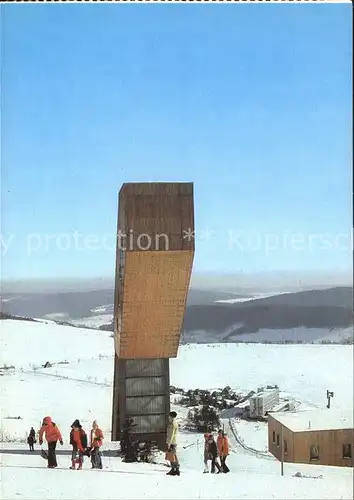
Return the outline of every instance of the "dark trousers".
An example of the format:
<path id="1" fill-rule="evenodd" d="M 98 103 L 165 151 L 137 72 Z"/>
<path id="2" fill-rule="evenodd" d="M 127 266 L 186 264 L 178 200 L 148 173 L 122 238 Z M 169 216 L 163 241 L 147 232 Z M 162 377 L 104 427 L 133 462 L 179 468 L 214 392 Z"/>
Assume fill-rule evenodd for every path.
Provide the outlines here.
<path id="1" fill-rule="evenodd" d="M 48 466 L 51 467 L 57 467 L 56 450 L 57 441 L 53 441 L 48 443 Z"/>
<path id="2" fill-rule="evenodd" d="M 32 443 L 30 443 L 29 446 L 30 451 L 34 451 L 34 444 Z"/>
<path id="3" fill-rule="evenodd" d="M 226 458 L 227 458 L 225 455 L 224 457 L 220 457 L 221 465 L 221 467 L 224 473 L 228 473 L 230 471 L 227 465 L 226 464 Z"/>
<path id="4" fill-rule="evenodd" d="M 177 455 L 177 446 L 172 444 L 171 443 L 169 450 L 170 451 L 175 455 L 175 461 L 173 462 L 171 462 L 171 469 L 174 470 L 179 470 L 180 465 L 179 462 Z"/>
<path id="5" fill-rule="evenodd" d="M 97 447 L 96 447 L 92 449 L 91 454 L 91 460 L 92 468 L 102 469 L 102 462 L 100 449 Z"/>
<path id="6" fill-rule="evenodd" d="M 211 473 L 215 473 L 215 469 L 216 467 L 218 471 L 221 472 L 221 468 L 219 463 L 217 457 L 213 457 L 211 461 Z"/>

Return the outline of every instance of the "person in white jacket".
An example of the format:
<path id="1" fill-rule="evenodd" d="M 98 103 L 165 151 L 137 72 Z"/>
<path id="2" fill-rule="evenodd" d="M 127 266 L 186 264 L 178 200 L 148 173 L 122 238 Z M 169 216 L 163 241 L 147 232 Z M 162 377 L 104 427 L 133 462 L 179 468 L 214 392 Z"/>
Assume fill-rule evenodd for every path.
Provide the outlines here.
<path id="1" fill-rule="evenodd" d="M 179 476 L 180 474 L 180 467 L 177 455 L 177 441 L 178 425 L 176 421 L 177 413 L 173 411 L 169 413 L 169 423 L 167 427 L 167 434 L 166 438 L 167 446 L 167 450 L 169 454 L 173 454 L 172 460 L 170 460 L 171 464 L 171 470 L 166 475 Z"/>

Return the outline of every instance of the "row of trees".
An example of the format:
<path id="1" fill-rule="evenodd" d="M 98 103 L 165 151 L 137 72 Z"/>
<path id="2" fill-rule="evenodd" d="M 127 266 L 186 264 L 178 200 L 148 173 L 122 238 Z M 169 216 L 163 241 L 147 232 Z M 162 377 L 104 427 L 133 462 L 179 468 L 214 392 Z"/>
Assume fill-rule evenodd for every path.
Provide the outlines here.
<path id="1" fill-rule="evenodd" d="M 180 405 L 188 407 L 200 405 L 205 405 L 212 406 L 220 410 L 226 409 L 234 406 L 243 401 L 243 396 L 232 390 L 230 386 L 228 386 L 221 390 L 216 391 L 212 391 L 197 389 L 185 391 L 182 389 L 171 386 L 170 391 L 171 394 L 178 394 L 182 397 L 179 401 Z"/>
<path id="2" fill-rule="evenodd" d="M 220 426 L 220 419 L 216 409 L 212 407 L 207 405 L 203 405 L 203 406 L 195 408 L 189 411 L 187 417 L 187 422 L 186 427 L 188 430 L 192 430 L 203 433 L 216 431 Z"/>
<path id="3" fill-rule="evenodd" d="M 173 394 L 181 396 L 178 403 L 190 409 L 188 413 L 186 427 L 188 430 L 200 432 L 211 432 L 220 427 L 220 420 L 219 415 L 220 411 L 233 407 L 237 404 L 242 402 L 245 398 L 233 390 L 228 385 L 222 389 L 213 391 L 198 389 L 185 391 L 177 387 L 171 386 L 169 391 Z"/>
<path id="4" fill-rule="evenodd" d="M 257 342 L 247 341 L 243 341 L 241 340 L 236 343 L 252 344 L 257 343 L 265 344 L 280 345 L 284 344 L 288 345 L 299 344 L 307 345 L 311 344 L 311 345 L 315 344 L 330 345 L 352 345 L 354 340 L 351 338 L 344 338 L 346 339 L 331 340 L 323 339 L 319 341 L 309 340 L 293 340 L 287 339 L 282 341 L 278 340 L 265 340 Z"/>

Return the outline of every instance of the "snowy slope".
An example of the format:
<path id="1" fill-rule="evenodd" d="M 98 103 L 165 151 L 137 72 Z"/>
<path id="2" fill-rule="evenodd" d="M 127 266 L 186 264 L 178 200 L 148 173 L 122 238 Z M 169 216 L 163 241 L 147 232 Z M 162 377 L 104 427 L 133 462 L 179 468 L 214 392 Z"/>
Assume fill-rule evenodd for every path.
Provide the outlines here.
<path id="1" fill-rule="evenodd" d="M 1 355 L 0 366 L 13 365 L 15 370 L 1 370 L 1 412 L 0 440 L 5 441 L 0 447 L 2 490 L 1 498 L 50 499 L 68 500 L 74 497 L 89 499 L 145 498 L 149 499 L 230 498 L 329 498 L 352 498 L 352 469 L 345 469 L 285 464 L 285 477 L 280 477 L 280 465 L 275 459 L 249 453 L 237 444 L 230 429 L 228 429 L 232 451 L 229 460 L 232 474 L 220 476 L 202 476 L 202 440 L 200 435 L 181 433 L 179 440 L 180 457 L 183 474 L 180 478 L 166 478 L 163 464 L 124 464 L 108 450 L 116 449 L 116 444 L 109 442 L 111 419 L 111 386 L 113 378 L 113 341 L 108 332 L 72 328 L 50 324 L 6 320 L 1 322 Z M 215 388 L 227 385 L 247 391 L 269 383 L 277 383 L 281 389 L 306 405 L 324 407 L 326 388 L 334 391 L 333 407 L 352 407 L 351 397 L 353 378 L 353 363 L 351 346 L 231 344 L 217 345 L 188 345 L 180 348 L 178 358 L 171 361 L 171 384 L 188 388 Z M 53 417 L 62 430 L 65 442 L 64 450 L 69 451 L 68 435 L 72 421 L 78 417 L 87 430 L 93 419 L 98 419 L 106 437 L 103 471 L 83 471 L 84 481 L 79 473 L 68 471 L 69 455 L 59 455 L 59 470 L 49 472 L 40 456 L 22 455 L 27 446 L 18 443 L 24 440 L 30 426 L 38 427 L 41 420 L 47 413 Z M 247 445 L 261 452 L 266 448 L 266 425 L 232 421 L 237 433 Z M 296 472 L 318 479 L 292 477 Z M 49 360 L 54 366 L 45 369 L 40 366 Z M 181 417 L 186 413 L 186 409 L 175 407 Z M 103 474 L 102 480 L 97 481 L 93 474 Z M 55 478 L 48 481 L 48 474 L 52 474 Z"/>
<path id="2" fill-rule="evenodd" d="M 111 323 L 113 319 L 113 315 L 111 314 L 98 314 L 100 315 L 96 315 L 79 319 L 69 321 L 74 325 L 85 326 L 93 328 L 98 328 L 101 326 L 106 325 Z"/>
<path id="3" fill-rule="evenodd" d="M 100 353 L 112 355 L 113 340 L 109 336 L 108 332 L 97 331 L 84 329 L 79 329 L 59 325 L 11 320 L 1 320 L 1 341 L 0 366 L 7 364 L 15 365 L 15 368 L 28 367 L 33 364 L 40 365 L 47 362 L 74 361 L 85 358 L 92 359 L 98 357 Z"/>
<path id="4" fill-rule="evenodd" d="M 180 348 L 178 358 L 171 360 L 171 384 L 189 389 L 192 379 L 194 388 L 215 388 L 229 385 L 235 389 L 239 388 L 247 391 L 253 390 L 262 385 L 273 384 L 278 384 L 282 391 L 289 393 L 297 399 L 320 407 L 324 407 L 327 388 L 335 392 L 335 397 L 332 401 L 332 407 L 352 407 L 353 379 L 353 364 L 352 347 L 343 345 L 277 345 L 255 344 L 215 344 L 211 345 L 190 345 Z"/>
<path id="5" fill-rule="evenodd" d="M 106 429 L 110 429 L 111 399 L 111 386 L 113 379 L 113 341 L 108 332 L 72 328 L 58 325 L 5 320 L 1 325 L 1 344 L 0 365 L 15 365 L 15 373 L 6 372 L 1 378 L 4 388 L 0 394 L 4 417 L 23 416 L 23 421 L 6 420 L 1 426 L 5 434 L 12 434 L 16 428 L 16 437 L 21 436 L 33 421 L 37 423 L 50 408 L 56 408 L 58 417 L 64 426 L 72 422 L 66 422 L 66 407 L 68 398 L 73 399 L 71 403 L 73 418 L 76 414 L 84 419 L 89 407 L 92 412 L 86 416 L 89 421 L 94 412 Z M 267 384 L 278 384 L 282 390 L 303 403 L 323 407 L 327 388 L 335 391 L 332 407 L 351 407 L 352 403 L 349 396 L 353 391 L 353 363 L 351 346 L 331 345 L 273 345 L 251 344 L 214 344 L 210 345 L 188 345 L 180 348 L 178 358 L 171 360 L 171 384 L 186 388 L 218 388 L 227 385 L 246 392 Z M 54 364 L 51 368 L 40 368 L 47 360 Z M 25 405 L 21 404 L 23 399 L 29 402 Z M 18 387 L 22 389 L 18 398 Z M 106 402 L 102 407 L 102 397 Z M 65 361 L 69 364 L 58 364 Z"/>
<path id="6" fill-rule="evenodd" d="M 222 333 L 218 333 L 219 342 L 238 343 L 276 343 L 281 344 L 286 342 L 310 344 L 313 343 L 321 343 L 325 341 L 333 343 L 345 343 L 349 341 L 353 342 L 353 327 L 336 329 L 334 328 L 313 328 L 301 327 L 282 329 L 278 329 L 260 328 L 257 332 L 251 333 L 234 333 L 246 326 L 241 322 L 233 324 L 227 328 Z M 216 342 L 215 333 L 211 331 L 197 330 L 184 335 L 184 342 L 203 344 Z"/>

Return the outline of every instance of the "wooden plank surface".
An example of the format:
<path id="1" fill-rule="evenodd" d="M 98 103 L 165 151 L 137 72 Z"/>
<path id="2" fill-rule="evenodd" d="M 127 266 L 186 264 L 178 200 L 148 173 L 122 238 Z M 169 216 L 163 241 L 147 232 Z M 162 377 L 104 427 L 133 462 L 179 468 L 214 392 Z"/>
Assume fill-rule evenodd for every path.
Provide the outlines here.
<path id="1" fill-rule="evenodd" d="M 353 467 L 353 458 L 342 459 L 342 448 L 343 444 L 352 444 L 352 450 L 354 447 L 354 434 L 352 429 L 325 430 L 315 431 L 293 432 L 284 426 L 283 429 L 283 438 L 287 441 L 288 451 L 287 455 L 284 455 L 284 462 L 307 464 L 350 467 Z M 284 443 L 281 443 L 281 430 L 282 424 L 270 415 L 268 416 L 268 450 L 280 461 L 282 453 L 281 449 Z M 311 446 L 317 446 L 319 449 L 319 460 L 310 460 L 310 452 Z M 277 435 L 280 439 L 279 446 L 277 446 Z M 273 430 L 275 433 L 275 443 L 273 443 Z"/>
<path id="2" fill-rule="evenodd" d="M 181 250 L 183 249 L 194 250 L 194 239 L 187 240 L 186 233 L 194 230 L 194 214 L 193 183 L 133 183 L 123 185 L 119 197 L 119 230 L 125 234 L 126 250 L 131 251 Z M 166 237 L 168 241 L 168 247 L 166 247 Z M 147 240 L 151 239 L 150 246 Z M 145 247 L 142 249 L 140 243 Z"/>
<path id="3" fill-rule="evenodd" d="M 185 307 L 190 280 L 194 254 L 189 251 L 170 251 L 164 252 L 158 251 L 156 252 L 126 252 L 126 257 L 124 277 L 124 299 L 122 307 L 122 321 L 121 330 L 116 332 L 116 345 L 121 359 L 153 358 L 165 358 L 176 357 L 178 348 Z"/>
<path id="4" fill-rule="evenodd" d="M 127 183 L 122 186 L 119 196 L 118 228 L 121 236 L 117 245 L 116 276 L 116 288 L 114 314 L 115 348 L 120 358 L 124 359 L 176 357 L 194 257 L 194 238 L 189 238 L 188 234 L 194 231 L 193 183 Z"/>

